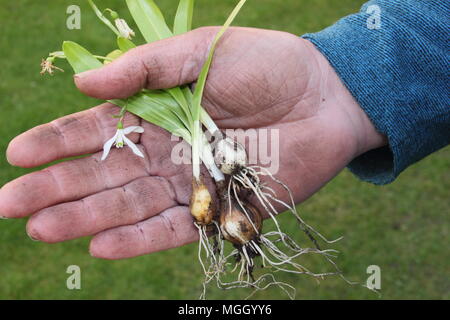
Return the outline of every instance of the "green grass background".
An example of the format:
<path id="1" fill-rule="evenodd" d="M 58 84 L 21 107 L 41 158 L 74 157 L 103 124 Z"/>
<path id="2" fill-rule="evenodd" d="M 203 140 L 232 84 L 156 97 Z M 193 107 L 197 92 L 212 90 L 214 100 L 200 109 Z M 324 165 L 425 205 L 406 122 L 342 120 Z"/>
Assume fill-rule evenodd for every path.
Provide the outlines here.
<path id="1" fill-rule="evenodd" d="M 318 193 L 299 207 L 306 220 L 330 237 L 344 235 L 345 239 L 333 247 L 341 251 L 339 264 L 348 278 L 364 282 L 367 277 L 366 268 L 370 265 L 380 265 L 382 273 L 382 299 L 410 299 L 450 298 L 449 265 L 449 229 L 450 149 L 446 148 L 411 167 L 394 183 L 388 186 L 377 187 L 359 181 L 346 170 Z M 200 291 L 201 273 L 196 258 L 196 244 L 164 252 L 122 261 L 104 261 L 90 257 L 87 250 L 89 238 L 51 245 L 31 241 L 24 232 L 25 220 L 0 220 L 0 299 L 196 299 Z M 70 39 L 81 43 L 94 52 L 104 54 L 112 50 L 113 37 L 109 30 L 99 23 L 85 2 L 81 0 L 64 1 L 0 0 L 0 185 L 30 171 L 9 166 L 4 154 L 9 141 L 18 134 L 34 126 L 64 115 L 95 105 L 97 101 L 83 96 L 74 88 L 70 71 L 53 77 L 40 77 L 39 61 L 51 51 L 59 50 L 62 41 Z M 319 31 L 343 16 L 357 11 L 364 1 L 360 0 L 250 0 L 236 21 L 238 25 L 284 30 L 296 34 Z M 348 285 L 338 278 L 329 278 L 319 284 L 307 277 L 290 275 L 280 277 L 297 287 L 297 299 L 378 299 L 377 295 L 361 287 Z M 231 0 L 197 0 L 195 26 L 221 24 L 236 2 Z M 65 28 L 66 9 L 69 4 L 79 4 L 82 10 L 82 31 L 70 31 Z M 76 292 L 66 289 L 66 267 L 73 264 L 82 268 L 82 289 Z M 222 291 L 212 289 L 208 298 L 242 299 L 250 292 L 245 290 Z M 174 0 L 158 1 L 170 22 L 177 4 Z M 270 289 L 253 296 L 257 298 L 280 299 L 287 298 L 277 289 Z M 127 12 L 122 1 L 98 1 L 99 6 L 117 8 L 122 14 Z M 299 232 L 296 227 L 289 224 L 292 218 L 287 215 L 281 218 L 286 229 L 292 234 Z M 62 66 L 69 71 L 68 65 Z"/>

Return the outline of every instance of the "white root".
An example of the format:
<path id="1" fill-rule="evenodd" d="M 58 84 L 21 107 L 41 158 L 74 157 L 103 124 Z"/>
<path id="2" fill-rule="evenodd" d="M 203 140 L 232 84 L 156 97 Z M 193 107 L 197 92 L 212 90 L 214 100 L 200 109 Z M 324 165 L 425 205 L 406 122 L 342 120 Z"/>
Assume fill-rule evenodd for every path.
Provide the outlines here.
<path id="1" fill-rule="evenodd" d="M 344 277 L 333 259 L 337 256 L 338 251 L 330 249 L 321 249 L 312 234 L 316 235 L 326 243 L 333 243 L 341 239 L 329 240 L 305 222 L 298 214 L 292 193 L 288 186 L 273 176 L 267 169 L 257 166 L 246 167 L 239 165 L 237 170 L 233 171 L 225 190 L 230 214 L 235 201 L 256 232 L 256 238 L 226 254 L 220 227 L 216 224 L 218 234 L 216 238 L 218 242 L 215 248 L 208 239 L 206 231 L 202 229 L 200 246 L 205 250 L 206 254 L 202 265 L 205 276 L 201 298 L 205 298 L 206 287 L 210 282 L 215 281 L 217 288 L 226 290 L 236 288 L 250 288 L 255 290 L 246 298 L 252 297 L 257 291 L 264 290 L 272 286 L 277 286 L 291 299 L 295 298 L 296 289 L 292 286 L 276 279 L 274 273 L 281 272 L 310 275 L 318 280 L 325 277 L 338 275 L 348 283 L 353 284 Z M 279 223 L 276 218 L 278 213 L 274 205 L 280 205 L 288 210 L 294 215 L 302 230 L 315 245 L 311 248 L 303 248 L 293 239 L 282 231 Z M 274 223 L 275 230 L 262 234 L 257 227 L 245 205 L 248 195 L 254 196 L 264 211 Z M 301 256 L 315 254 L 324 258 L 333 268 L 333 272 L 315 273 L 299 263 Z M 288 203 L 281 200 L 277 195 L 274 189 L 261 182 L 261 177 L 267 177 L 285 190 L 289 197 Z M 253 270 L 255 266 L 255 259 L 260 259 L 264 273 L 254 279 Z M 229 281 L 230 277 L 237 280 Z M 199 251 L 199 260 L 201 256 Z"/>
<path id="2" fill-rule="evenodd" d="M 284 282 L 277 281 L 272 273 L 265 273 L 255 280 L 250 278 L 250 269 L 254 264 L 253 259 L 248 256 L 245 248 L 241 251 L 234 249 L 229 255 L 223 258 L 226 260 L 239 254 L 240 259 L 231 272 L 232 273 L 239 268 L 238 280 L 230 282 L 222 281 L 222 273 L 217 273 L 208 280 L 215 278 L 217 287 L 220 289 L 227 290 L 238 288 L 254 288 L 253 292 L 245 299 L 248 299 L 258 291 L 264 290 L 272 286 L 277 286 L 285 292 L 290 299 L 295 299 L 296 288 Z M 264 285 L 265 280 L 272 280 Z"/>
<path id="3" fill-rule="evenodd" d="M 294 251 L 294 254 L 288 255 L 275 245 L 276 241 L 282 243 L 281 238 L 292 240 L 286 235 L 280 235 L 276 232 L 268 232 L 270 233 L 260 235 L 261 246 L 253 240 L 239 250 L 235 249 L 228 255 L 224 256 L 224 241 L 220 240 L 219 250 L 215 262 L 211 261 L 209 268 L 205 273 L 205 280 L 203 284 L 204 289 L 201 298 L 205 298 L 206 285 L 215 279 L 217 287 L 221 289 L 244 288 L 253 288 L 254 290 L 249 298 L 258 291 L 266 289 L 271 286 L 276 286 L 283 290 L 291 300 L 295 298 L 295 288 L 288 284 L 283 282 L 277 281 L 271 271 L 262 275 L 255 280 L 252 276 L 252 270 L 255 265 L 254 258 L 251 258 L 248 251 L 250 249 L 257 253 L 261 257 L 263 266 L 276 271 L 298 274 L 305 274 L 314 277 L 318 279 L 322 279 L 327 276 L 337 275 L 341 273 L 330 258 L 338 251 L 330 249 L 321 251 L 315 248 L 301 248 L 297 246 L 291 246 L 287 249 Z M 324 273 L 316 273 L 312 272 L 302 265 L 293 260 L 304 254 L 319 254 L 325 256 L 335 266 L 337 271 Z M 233 264 L 227 261 L 239 255 L 239 260 L 229 274 L 238 272 L 236 281 L 228 282 L 224 281 L 223 277 L 227 274 L 226 270 L 226 266 Z M 271 279 L 271 281 L 263 285 L 267 279 Z M 268 238 L 276 236 L 273 241 Z"/>
<path id="4" fill-rule="evenodd" d="M 217 286 L 222 289 L 241 288 L 252 288 L 256 290 L 249 296 L 252 296 L 256 291 L 263 290 L 273 285 L 280 287 L 292 300 L 295 296 L 295 290 L 292 286 L 276 280 L 272 272 L 283 272 L 308 275 L 319 279 L 333 275 L 343 275 L 333 260 L 336 256 L 337 251 L 332 249 L 322 250 L 318 247 L 317 243 L 308 230 L 316 234 L 327 243 L 332 243 L 338 240 L 330 241 L 304 222 L 297 213 L 295 203 L 290 189 L 283 183 L 274 177 L 269 171 L 264 168 L 253 166 L 251 167 L 243 167 L 232 175 L 227 186 L 227 193 L 230 209 L 232 198 L 236 201 L 258 235 L 257 240 L 253 240 L 240 248 L 232 251 L 229 255 L 225 256 L 223 252 L 223 240 L 221 240 L 220 252 L 216 253 L 218 257 L 215 263 L 211 264 L 205 283 L 209 283 L 215 277 Z M 279 223 L 276 218 L 278 213 L 274 206 L 276 202 L 289 210 L 294 215 L 304 231 L 317 247 L 315 248 L 302 248 L 290 237 L 282 231 Z M 276 230 L 264 234 L 260 234 L 244 204 L 240 197 L 245 190 L 256 197 L 261 206 L 275 224 Z M 315 273 L 298 263 L 298 258 L 306 254 L 318 254 L 324 257 L 335 268 L 334 272 Z M 261 182 L 261 176 L 267 176 L 284 188 L 289 195 L 291 205 L 277 198 L 276 192 Z M 265 273 L 255 280 L 252 275 L 252 270 L 255 265 L 254 259 L 250 254 L 249 250 L 253 251 L 253 256 L 260 256 L 263 268 L 273 270 L 269 273 Z M 237 272 L 237 281 L 225 282 L 222 277 L 226 272 L 226 266 L 231 265 L 228 260 L 237 256 L 238 259 L 230 273 Z M 268 284 L 262 285 L 267 279 L 272 279 Z"/>
<path id="5" fill-rule="evenodd" d="M 316 234 L 318 236 L 324 241 L 329 244 L 335 243 L 344 237 L 340 237 L 334 240 L 329 240 L 324 236 L 309 225 L 301 218 L 297 212 L 295 202 L 291 191 L 287 185 L 281 181 L 277 179 L 265 168 L 257 166 L 252 167 L 260 170 L 259 174 L 270 177 L 272 180 L 280 185 L 285 189 L 288 194 L 290 199 L 291 205 L 289 205 L 273 196 L 269 195 L 271 199 L 284 206 L 294 214 L 299 223 Z M 269 190 L 271 189 L 265 186 L 263 186 Z"/>

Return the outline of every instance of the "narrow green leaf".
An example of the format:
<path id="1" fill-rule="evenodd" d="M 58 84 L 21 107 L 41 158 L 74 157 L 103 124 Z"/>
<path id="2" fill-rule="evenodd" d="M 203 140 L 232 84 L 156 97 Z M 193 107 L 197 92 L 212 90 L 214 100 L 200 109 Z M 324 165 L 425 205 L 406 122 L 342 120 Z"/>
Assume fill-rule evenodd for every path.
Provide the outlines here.
<path id="1" fill-rule="evenodd" d="M 181 91 L 179 92 L 180 96 L 176 93 L 178 88 L 173 89 L 157 91 L 146 91 L 146 96 L 151 98 L 155 100 L 155 103 L 159 103 L 164 105 L 169 108 L 169 110 L 177 116 L 179 120 L 183 123 L 186 128 L 190 128 L 191 124 L 190 112 L 187 116 L 186 113 L 186 108 L 189 113 L 189 108 Z M 186 103 L 184 108 L 181 103 Z"/>
<path id="2" fill-rule="evenodd" d="M 142 34 L 147 42 L 152 42 L 171 37 L 173 35 L 168 27 L 160 10 L 153 0 L 126 0 L 129 10 Z M 186 99 L 180 88 L 175 88 L 167 90 L 182 108 L 185 116 L 185 117 L 190 125 L 192 122 L 192 118 L 189 106 Z"/>
<path id="3" fill-rule="evenodd" d="M 167 25 L 163 16 L 160 10 L 153 0 L 126 0 L 129 10 L 135 21 L 135 22 L 145 39 L 148 43 L 167 38 L 173 36 L 172 32 Z"/>
<path id="4" fill-rule="evenodd" d="M 74 70 L 76 74 L 93 69 L 100 68 L 103 64 L 97 59 L 87 50 L 78 44 L 74 42 L 70 41 L 64 41 L 62 48 L 64 53 L 69 63 Z"/>
<path id="5" fill-rule="evenodd" d="M 168 89 L 164 91 L 166 91 L 172 96 L 182 109 L 185 116 L 189 124 L 192 124 L 192 117 L 189 105 L 187 100 L 183 92 L 179 87 Z"/>
<path id="6" fill-rule="evenodd" d="M 193 109 L 192 113 L 194 121 L 200 119 L 201 111 L 201 102 L 209 70 L 213 60 L 214 52 L 218 42 L 234 20 L 237 15 L 247 0 L 241 0 L 234 9 L 224 24 L 215 37 L 211 46 L 208 57 L 206 61 L 203 66 L 199 76 L 193 96 L 193 103 L 192 107 Z"/>
<path id="7" fill-rule="evenodd" d="M 218 42 L 235 18 L 246 1 L 247 0 L 241 0 L 237 5 L 215 37 L 211 46 L 208 57 L 201 70 L 192 99 L 192 109 L 193 125 L 191 129 L 192 147 L 192 166 L 194 178 L 198 181 L 200 178 L 200 161 L 202 150 L 201 146 L 203 133 L 200 123 L 200 120 L 202 112 L 201 102 L 208 74 L 213 58 L 215 49 Z"/>
<path id="8" fill-rule="evenodd" d="M 147 121 L 165 129 L 170 132 L 181 137 L 190 143 L 190 134 L 189 132 L 183 123 L 172 111 L 174 107 L 179 105 L 166 93 L 162 91 L 155 91 L 153 92 L 143 92 L 136 94 L 136 95 L 125 100 L 111 100 L 110 102 L 119 106 L 122 107 L 126 106 L 128 111 L 142 118 Z"/>
<path id="9" fill-rule="evenodd" d="M 130 40 L 126 38 L 122 37 L 118 37 L 117 40 L 117 44 L 119 48 L 121 51 L 126 52 L 136 47 L 136 45 Z"/>
<path id="10" fill-rule="evenodd" d="M 191 30 L 192 26 L 192 21 L 194 6 L 194 0 L 180 0 L 174 22 L 174 34 L 177 35 L 185 33 Z"/>

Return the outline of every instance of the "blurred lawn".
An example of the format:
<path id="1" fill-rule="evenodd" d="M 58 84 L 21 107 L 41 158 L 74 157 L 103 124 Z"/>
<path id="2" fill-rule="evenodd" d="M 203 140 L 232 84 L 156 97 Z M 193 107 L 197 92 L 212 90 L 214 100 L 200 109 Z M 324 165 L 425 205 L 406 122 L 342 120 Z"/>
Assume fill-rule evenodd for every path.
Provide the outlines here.
<path id="1" fill-rule="evenodd" d="M 353 280 L 365 281 L 367 265 L 380 265 L 382 272 L 382 297 L 388 299 L 450 298 L 449 246 L 450 178 L 450 149 L 446 148 L 410 168 L 391 186 L 377 187 L 361 182 L 345 171 L 310 200 L 300 206 L 300 210 L 307 221 L 330 237 L 344 235 L 345 239 L 334 247 L 342 252 L 339 262 L 347 277 Z M 122 261 L 104 261 L 91 258 L 87 251 L 89 238 L 52 245 L 30 241 L 24 232 L 25 220 L 0 220 L 0 299 L 196 299 L 200 291 L 201 272 L 196 260 L 196 245 Z M 2 113 L 0 131 L 0 185 L 29 171 L 9 166 L 4 155 L 9 141 L 16 135 L 34 126 L 96 104 L 94 100 L 83 96 L 74 89 L 70 72 L 44 78 L 39 75 L 39 62 L 48 52 L 60 49 L 61 40 L 70 39 L 81 43 L 94 52 L 109 53 L 114 39 L 109 31 L 98 22 L 83 0 L 45 2 L 30 0 L 0 1 L 0 51 L 0 109 Z M 364 1 L 360 0 L 250 0 L 237 20 L 238 25 L 284 30 L 297 34 L 321 30 L 343 16 L 356 11 Z M 376 295 L 362 287 L 351 287 L 338 278 L 330 278 L 318 284 L 307 277 L 284 275 L 283 279 L 295 285 L 298 299 L 336 299 L 359 298 L 378 299 Z M 198 0 L 195 21 L 196 26 L 222 23 L 236 1 L 228 0 L 216 1 Z M 69 4 L 80 4 L 82 11 L 82 31 L 70 31 L 65 28 L 66 9 Z M 70 291 L 66 289 L 66 267 L 74 263 L 82 268 L 82 290 Z M 226 291 L 212 290 L 208 298 L 244 298 L 248 292 L 244 290 Z M 284 299 L 284 295 L 276 288 L 256 294 L 255 298 Z M 125 6 L 117 1 L 97 1 L 101 7 L 114 7 L 125 13 Z M 176 5 L 174 0 L 159 1 L 164 12 L 173 12 Z M 299 231 L 289 224 L 291 218 L 286 215 L 281 219 L 291 234 Z"/>

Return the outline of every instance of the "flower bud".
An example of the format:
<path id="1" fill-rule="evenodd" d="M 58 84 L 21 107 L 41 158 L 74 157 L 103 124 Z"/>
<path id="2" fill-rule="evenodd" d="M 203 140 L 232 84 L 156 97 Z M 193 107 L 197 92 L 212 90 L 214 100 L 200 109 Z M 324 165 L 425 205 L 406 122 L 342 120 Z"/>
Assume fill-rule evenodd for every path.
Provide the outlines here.
<path id="1" fill-rule="evenodd" d="M 121 37 L 131 40 L 135 35 L 134 31 L 128 26 L 127 22 L 123 19 L 116 19 L 115 22 L 115 24 L 119 32 Z"/>

